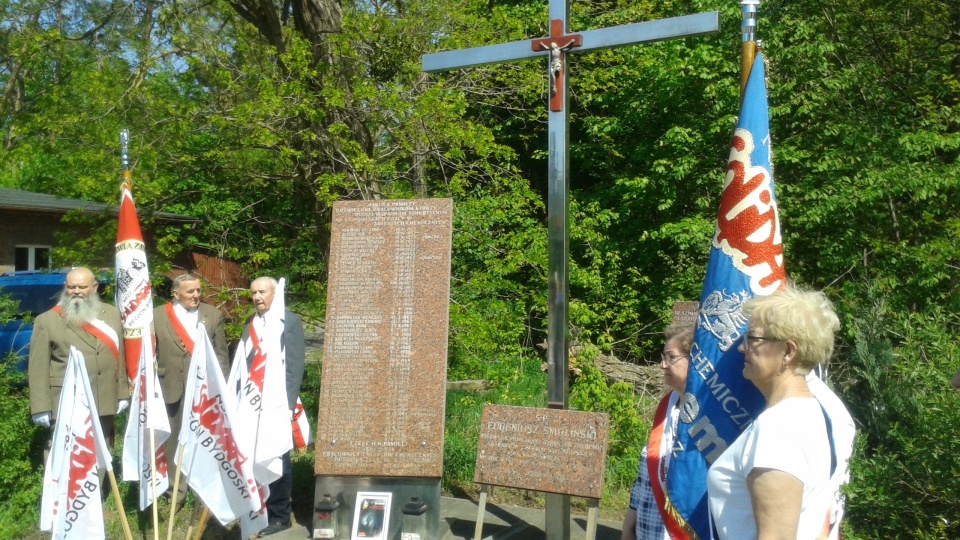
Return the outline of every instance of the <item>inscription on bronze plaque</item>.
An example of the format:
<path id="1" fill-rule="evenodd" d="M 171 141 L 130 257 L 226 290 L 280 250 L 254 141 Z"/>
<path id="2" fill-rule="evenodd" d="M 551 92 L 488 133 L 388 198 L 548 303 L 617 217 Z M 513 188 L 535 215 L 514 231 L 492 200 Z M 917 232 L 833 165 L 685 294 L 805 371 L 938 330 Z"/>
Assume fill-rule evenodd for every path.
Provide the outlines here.
<path id="1" fill-rule="evenodd" d="M 315 474 L 334 476 L 382 476 L 441 477 L 442 468 L 449 297 L 452 202 L 448 199 L 410 200 L 352 201 L 334 203 L 327 308 L 315 458 Z"/>
<path id="2" fill-rule="evenodd" d="M 483 411 L 474 481 L 478 483 L 564 494 L 597 499 L 602 498 L 608 426 L 608 415 L 601 413 L 496 405 L 486 405 Z"/>

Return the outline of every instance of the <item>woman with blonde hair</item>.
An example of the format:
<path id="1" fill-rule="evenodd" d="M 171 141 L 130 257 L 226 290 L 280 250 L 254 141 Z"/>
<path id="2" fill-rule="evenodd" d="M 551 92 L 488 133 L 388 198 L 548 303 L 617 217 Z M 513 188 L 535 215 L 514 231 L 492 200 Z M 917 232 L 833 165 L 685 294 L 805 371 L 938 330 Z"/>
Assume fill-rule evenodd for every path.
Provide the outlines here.
<path id="1" fill-rule="evenodd" d="M 808 385 L 807 373 L 832 356 L 835 332 L 839 329 L 839 320 L 829 299 L 821 292 L 808 291 L 790 284 L 770 296 L 756 297 L 744 303 L 744 314 L 749 317 L 748 331 L 738 349 L 745 354 L 743 376 L 754 384 L 765 398 L 766 406 L 759 416 L 711 466 L 707 478 L 710 511 L 720 540 L 795 539 L 810 540 L 826 537 L 830 530 L 829 517 L 834 499 L 834 486 L 831 481 L 836 459 L 826 413 Z"/>

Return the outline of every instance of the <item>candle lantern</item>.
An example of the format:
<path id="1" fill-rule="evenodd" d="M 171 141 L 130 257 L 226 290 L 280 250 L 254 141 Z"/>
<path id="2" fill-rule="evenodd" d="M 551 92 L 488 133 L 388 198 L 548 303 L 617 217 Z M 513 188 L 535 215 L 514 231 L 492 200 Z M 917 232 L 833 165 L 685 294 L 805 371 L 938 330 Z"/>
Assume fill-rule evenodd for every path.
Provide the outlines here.
<path id="1" fill-rule="evenodd" d="M 413 497 L 402 509 L 403 518 L 401 530 L 401 540 L 427 540 L 426 513 L 427 509 L 427 505 L 417 497 Z"/>
<path id="2" fill-rule="evenodd" d="M 314 531 L 313 538 L 318 539 L 337 539 L 338 529 L 339 502 L 333 498 L 329 494 L 325 494 L 317 504 L 315 508 Z"/>

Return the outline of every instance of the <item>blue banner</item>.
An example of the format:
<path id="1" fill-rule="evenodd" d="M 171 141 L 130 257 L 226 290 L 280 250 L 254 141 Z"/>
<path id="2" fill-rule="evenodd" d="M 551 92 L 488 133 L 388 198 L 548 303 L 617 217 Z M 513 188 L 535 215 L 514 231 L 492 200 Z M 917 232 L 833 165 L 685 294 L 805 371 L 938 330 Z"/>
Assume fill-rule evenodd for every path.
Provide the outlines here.
<path id="1" fill-rule="evenodd" d="M 762 410 L 765 401 L 757 389 L 742 376 L 743 354 L 737 350 L 748 325 L 741 309 L 744 302 L 753 296 L 771 294 L 785 283 L 782 245 L 771 163 L 771 148 L 763 55 L 758 54 L 753 64 L 744 95 L 740 116 L 733 137 L 700 304 L 685 393 L 681 400 L 680 421 L 667 478 L 667 525 L 674 538 L 710 539 L 706 483 L 707 469 Z"/>

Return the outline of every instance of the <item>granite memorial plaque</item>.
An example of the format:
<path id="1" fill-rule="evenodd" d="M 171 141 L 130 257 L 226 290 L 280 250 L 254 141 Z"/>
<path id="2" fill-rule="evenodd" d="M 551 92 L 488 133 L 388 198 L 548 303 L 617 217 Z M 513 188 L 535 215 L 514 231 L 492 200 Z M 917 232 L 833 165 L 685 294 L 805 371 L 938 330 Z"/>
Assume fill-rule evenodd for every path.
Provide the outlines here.
<path id="1" fill-rule="evenodd" d="M 474 481 L 478 483 L 598 499 L 602 497 L 607 445 L 608 415 L 604 413 L 594 413 L 566 410 L 496 405 L 488 405 L 483 408 Z"/>
<path id="2" fill-rule="evenodd" d="M 678 301 L 674 303 L 672 310 L 671 324 L 678 324 L 691 325 L 696 324 L 698 317 L 699 302 L 682 301 Z"/>
<path id="3" fill-rule="evenodd" d="M 315 474 L 329 476 L 441 477 L 442 472 L 452 221 L 452 201 L 446 198 L 407 200 L 345 201 L 335 203 L 333 211 L 326 322 L 315 457 Z"/>

